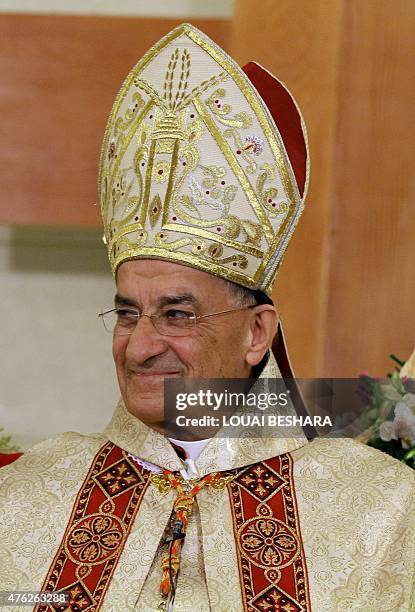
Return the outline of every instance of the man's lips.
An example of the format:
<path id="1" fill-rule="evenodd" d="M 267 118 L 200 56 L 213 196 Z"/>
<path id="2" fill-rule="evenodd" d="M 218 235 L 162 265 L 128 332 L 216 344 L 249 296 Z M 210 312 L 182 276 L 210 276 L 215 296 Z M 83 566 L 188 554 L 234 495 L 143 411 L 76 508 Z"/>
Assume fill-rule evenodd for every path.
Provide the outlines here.
<path id="1" fill-rule="evenodd" d="M 180 371 L 150 371 L 142 372 L 132 371 L 130 370 L 129 374 L 132 375 L 140 377 L 170 377 L 180 375 Z"/>

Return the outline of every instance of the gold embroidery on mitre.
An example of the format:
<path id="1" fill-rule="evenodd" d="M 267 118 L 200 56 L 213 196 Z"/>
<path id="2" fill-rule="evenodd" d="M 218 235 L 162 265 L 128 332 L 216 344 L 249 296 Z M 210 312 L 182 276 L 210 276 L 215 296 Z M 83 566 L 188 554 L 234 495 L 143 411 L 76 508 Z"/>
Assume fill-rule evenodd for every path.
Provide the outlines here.
<path id="1" fill-rule="evenodd" d="M 117 97 L 107 125 L 101 156 L 99 181 L 105 241 L 113 271 L 124 261 L 136 258 L 158 258 L 188 265 L 249 287 L 269 291 L 290 237 L 302 209 L 302 203 L 291 166 L 279 133 L 262 100 L 244 73 L 220 48 L 194 27 L 184 24 L 171 32 L 154 46 L 131 71 Z"/>

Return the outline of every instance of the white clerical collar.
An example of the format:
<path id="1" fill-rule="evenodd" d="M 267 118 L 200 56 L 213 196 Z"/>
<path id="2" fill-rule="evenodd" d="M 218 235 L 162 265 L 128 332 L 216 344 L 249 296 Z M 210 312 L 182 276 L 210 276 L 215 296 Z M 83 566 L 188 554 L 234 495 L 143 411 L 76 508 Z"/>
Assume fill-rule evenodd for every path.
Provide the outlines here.
<path id="1" fill-rule="evenodd" d="M 190 459 L 193 461 L 195 461 L 212 438 L 194 441 L 187 441 L 177 440 L 172 438 L 168 438 L 171 443 L 175 446 L 181 447 L 185 453 L 186 459 Z"/>
<path id="2" fill-rule="evenodd" d="M 183 469 L 179 471 L 186 480 L 199 476 L 195 462 L 196 460 L 207 445 L 210 442 L 211 438 L 194 441 L 185 441 L 168 438 L 170 442 L 176 450 L 182 451 L 184 456 L 182 459 L 183 465 Z"/>

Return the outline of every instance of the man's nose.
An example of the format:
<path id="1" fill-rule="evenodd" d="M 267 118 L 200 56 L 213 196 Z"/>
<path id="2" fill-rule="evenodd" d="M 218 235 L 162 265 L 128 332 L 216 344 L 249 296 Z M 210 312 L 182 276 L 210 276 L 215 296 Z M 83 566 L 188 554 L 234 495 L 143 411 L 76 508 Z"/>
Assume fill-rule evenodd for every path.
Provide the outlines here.
<path id="1" fill-rule="evenodd" d="M 156 329 L 151 318 L 147 315 L 142 315 L 137 321 L 136 327 L 130 336 L 126 351 L 126 357 L 133 360 L 139 364 L 143 363 L 150 358 L 163 353 L 167 350 L 167 344 L 166 337 L 160 334 Z"/>

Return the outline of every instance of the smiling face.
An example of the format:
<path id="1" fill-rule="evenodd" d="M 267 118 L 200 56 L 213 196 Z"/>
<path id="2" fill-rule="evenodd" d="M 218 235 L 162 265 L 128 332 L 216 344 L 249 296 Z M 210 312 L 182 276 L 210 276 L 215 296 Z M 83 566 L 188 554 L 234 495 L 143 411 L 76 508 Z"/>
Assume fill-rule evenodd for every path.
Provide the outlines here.
<path id="1" fill-rule="evenodd" d="M 253 366 L 260 362 L 272 339 L 276 324 L 275 308 L 265 305 L 216 317 L 201 319 L 186 335 L 177 337 L 160 334 L 147 316 L 140 319 L 131 335 L 113 335 L 113 353 L 121 394 L 128 410 L 149 426 L 162 431 L 164 396 L 164 379 L 168 377 L 211 378 L 247 378 Z M 229 290 L 226 282 L 209 274 L 186 266 L 158 260 L 134 260 L 122 263 L 117 274 L 117 294 L 115 300 L 115 307 L 129 306 L 149 315 L 168 310 L 173 317 L 181 316 L 181 312 L 203 315 L 240 307 L 239 303 Z M 264 331 L 264 319 L 269 329 Z"/>

